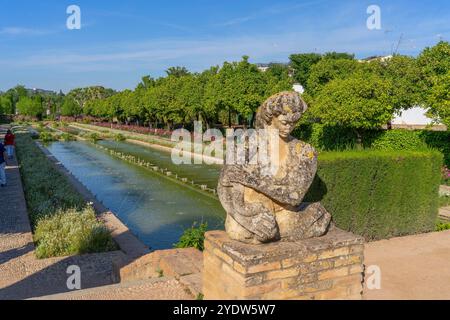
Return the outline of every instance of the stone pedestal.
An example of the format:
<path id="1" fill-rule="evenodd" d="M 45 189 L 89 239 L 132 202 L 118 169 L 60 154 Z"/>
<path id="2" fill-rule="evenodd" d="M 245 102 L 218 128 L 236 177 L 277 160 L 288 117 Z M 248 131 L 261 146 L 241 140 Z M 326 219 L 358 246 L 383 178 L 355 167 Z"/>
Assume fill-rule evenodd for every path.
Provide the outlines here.
<path id="1" fill-rule="evenodd" d="M 362 238 L 333 227 L 328 234 L 322 237 L 292 242 L 280 242 L 258 245 L 246 244 L 230 239 L 224 231 L 213 231 L 206 233 L 204 256 L 203 281 L 203 292 L 205 299 L 215 300 L 234 299 L 271 299 L 275 300 L 294 299 L 361 299 L 362 295 L 363 267 L 363 253 L 364 247 Z"/>

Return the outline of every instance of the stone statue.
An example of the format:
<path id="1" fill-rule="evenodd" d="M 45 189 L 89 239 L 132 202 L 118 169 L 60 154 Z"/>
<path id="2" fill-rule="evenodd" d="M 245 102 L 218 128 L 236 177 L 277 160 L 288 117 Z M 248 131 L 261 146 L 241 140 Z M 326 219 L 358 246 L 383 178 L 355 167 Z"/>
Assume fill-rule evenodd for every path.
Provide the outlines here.
<path id="1" fill-rule="evenodd" d="M 267 99 L 259 109 L 256 116 L 256 129 L 279 130 L 274 132 L 279 133 L 277 144 L 269 144 L 268 148 L 269 152 L 278 152 L 278 165 L 275 174 L 262 174 L 263 165 L 246 162 L 242 164 L 225 164 L 221 172 L 218 187 L 219 198 L 227 213 L 225 228 L 230 238 L 243 242 L 257 244 L 280 240 L 293 241 L 325 235 L 331 223 L 331 216 L 320 203 L 309 204 L 301 202 L 311 185 L 315 176 L 317 168 L 317 153 L 312 146 L 296 139 L 290 135 L 296 124 L 308 107 L 296 92 L 281 92 Z"/>

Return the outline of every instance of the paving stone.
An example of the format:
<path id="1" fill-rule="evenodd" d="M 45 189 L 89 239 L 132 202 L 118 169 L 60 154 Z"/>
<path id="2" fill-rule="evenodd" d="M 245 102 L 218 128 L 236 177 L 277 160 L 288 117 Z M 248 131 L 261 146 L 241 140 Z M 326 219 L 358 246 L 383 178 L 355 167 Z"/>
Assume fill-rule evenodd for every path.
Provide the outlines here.
<path id="1" fill-rule="evenodd" d="M 42 300 L 193 300 L 192 296 L 179 281 L 173 278 L 157 278 L 155 279 L 132 282 L 125 284 L 119 284 L 84 290 L 50 296 L 45 296 L 36 298 Z"/>

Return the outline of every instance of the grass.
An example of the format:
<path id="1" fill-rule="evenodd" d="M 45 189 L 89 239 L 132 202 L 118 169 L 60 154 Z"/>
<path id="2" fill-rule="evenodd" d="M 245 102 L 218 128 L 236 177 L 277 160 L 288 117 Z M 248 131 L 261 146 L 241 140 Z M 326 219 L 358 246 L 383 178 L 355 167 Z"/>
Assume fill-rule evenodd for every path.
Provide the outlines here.
<path id="1" fill-rule="evenodd" d="M 158 274 L 158 276 L 159 278 L 164 277 L 164 271 L 163 270 L 158 268 L 156 271 Z"/>
<path id="2" fill-rule="evenodd" d="M 196 300 L 200 300 L 198 301 L 204 300 L 204 295 L 202 293 L 198 293 L 196 297 Z"/>
<path id="3" fill-rule="evenodd" d="M 86 202 L 63 175 L 51 164 L 45 154 L 41 151 L 28 134 L 17 133 L 16 137 L 17 151 L 28 211 L 34 235 L 37 257 L 42 258 L 79 254 L 91 252 L 101 252 L 113 250 L 117 248 L 113 241 L 109 232 L 97 221 L 92 208 L 86 206 Z"/>

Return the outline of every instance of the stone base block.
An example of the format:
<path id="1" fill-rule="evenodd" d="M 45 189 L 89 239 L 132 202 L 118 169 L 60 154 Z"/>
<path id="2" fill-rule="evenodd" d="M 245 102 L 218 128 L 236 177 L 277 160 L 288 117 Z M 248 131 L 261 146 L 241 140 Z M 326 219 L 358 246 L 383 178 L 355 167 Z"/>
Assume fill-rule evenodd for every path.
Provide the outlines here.
<path id="1" fill-rule="evenodd" d="M 326 236 L 293 242 L 280 242 L 258 245 L 246 244 L 230 239 L 224 231 L 211 231 L 206 233 L 205 242 L 203 274 L 203 292 L 205 299 L 215 300 L 242 299 L 271 299 L 275 300 L 294 299 L 362 299 L 362 292 L 364 247 L 362 238 L 333 227 Z"/>

